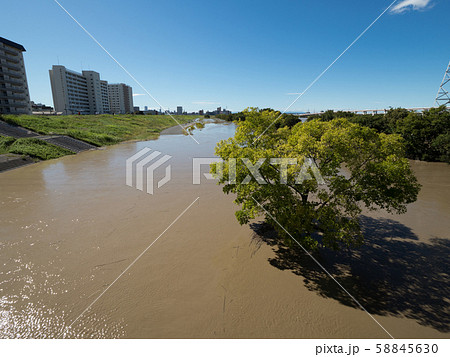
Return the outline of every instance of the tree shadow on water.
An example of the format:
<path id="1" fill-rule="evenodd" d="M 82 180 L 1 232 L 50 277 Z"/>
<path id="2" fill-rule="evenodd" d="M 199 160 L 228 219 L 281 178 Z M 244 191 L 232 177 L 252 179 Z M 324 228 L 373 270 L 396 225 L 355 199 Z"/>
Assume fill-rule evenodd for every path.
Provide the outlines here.
<path id="1" fill-rule="evenodd" d="M 402 316 L 416 320 L 420 324 L 432 327 L 442 332 L 450 332 L 450 300 L 449 273 L 450 239 L 432 238 L 429 243 L 418 242 L 418 238 L 409 228 L 398 222 L 390 219 L 378 219 L 362 216 L 361 221 L 366 242 L 361 248 L 344 250 L 337 252 L 326 249 L 322 249 L 313 255 L 333 276 L 370 314 Z M 360 308 L 296 243 L 291 247 L 286 246 L 279 240 L 274 232 L 265 230 L 261 224 L 254 224 L 252 227 L 256 233 L 255 238 L 273 247 L 276 257 L 269 259 L 270 264 L 282 270 L 290 270 L 297 275 L 303 277 L 306 287 L 324 297 L 336 299 L 344 305 Z"/>

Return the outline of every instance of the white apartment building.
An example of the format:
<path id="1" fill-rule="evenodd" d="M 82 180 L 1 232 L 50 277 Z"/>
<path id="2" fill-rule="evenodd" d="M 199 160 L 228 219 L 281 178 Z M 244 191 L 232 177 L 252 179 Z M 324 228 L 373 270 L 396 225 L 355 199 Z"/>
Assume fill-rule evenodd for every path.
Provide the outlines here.
<path id="1" fill-rule="evenodd" d="M 1 37 L 0 38 L 0 113 L 5 114 L 31 114 L 31 106 L 28 86 L 24 62 L 23 53 L 27 50 L 21 45 Z"/>
<path id="2" fill-rule="evenodd" d="M 110 108 L 110 112 L 114 114 L 120 114 L 133 113 L 134 108 L 133 105 L 132 87 L 122 83 L 118 84 L 108 84 L 108 91 Z"/>
<path id="3" fill-rule="evenodd" d="M 64 115 L 77 114 L 104 114 L 110 112 L 108 94 L 108 86 L 107 81 L 100 80 L 100 73 L 93 71 L 83 71 L 80 73 L 67 69 L 61 65 L 54 65 L 49 72 L 55 111 L 63 113 Z"/>
<path id="4" fill-rule="evenodd" d="M 63 113 L 64 115 L 75 114 L 90 114 L 90 105 L 86 78 L 80 73 L 66 69 L 63 65 L 54 65 L 49 71 L 54 107 L 55 111 Z"/>
<path id="5" fill-rule="evenodd" d="M 90 112 L 92 114 L 104 114 L 110 112 L 108 95 L 107 90 L 107 81 L 100 80 L 100 73 L 93 71 L 82 71 L 82 75 L 86 78 L 87 84 Z M 106 85 L 106 91 L 104 90 Z"/>
<path id="6" fill-rule="evenodd" d="M 102 105 L 102 109 L 104 113 L 109 113 L 111 112 L 110 107 L 108 91 L 108 82 L 104 80 L 101 80 L 100 83 L 101 91 Z"/>

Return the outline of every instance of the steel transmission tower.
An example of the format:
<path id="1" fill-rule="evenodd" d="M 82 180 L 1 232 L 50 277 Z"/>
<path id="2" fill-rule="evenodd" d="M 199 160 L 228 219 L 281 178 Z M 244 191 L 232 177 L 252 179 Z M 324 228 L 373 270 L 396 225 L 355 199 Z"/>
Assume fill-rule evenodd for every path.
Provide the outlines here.
<path id="1" fill-rule="evenodd" d="M 450 96 L 448 91 L 445 86 L 450 82 L 450 61 L 444 75 L 444 77 L 438 91 L 435 102 L 437 106 L 446 105 L 446 106 L 450 105 Z M 446 87 L 450 87 L 450 84 L 449 86 Z"/>

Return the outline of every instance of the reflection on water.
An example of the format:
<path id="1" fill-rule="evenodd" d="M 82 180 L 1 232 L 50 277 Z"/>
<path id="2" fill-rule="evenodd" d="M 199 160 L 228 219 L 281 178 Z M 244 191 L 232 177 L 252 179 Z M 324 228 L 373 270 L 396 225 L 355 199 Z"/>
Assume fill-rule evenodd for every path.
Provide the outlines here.
<path id="1" fill-rule="evenodd" d="M 226 330 L 215 326 L 224 320 L 224 298 L 213 289 L 223 293 L 222 282 L 216 280 L 224 268 L 213 269 L 216 257 L 228 252 L 225 248 L 228 240 L 240 234 L 248 236 L 248 232 L 234 221 L 231 197 L 223 195 L 220 188 L 211 182 L 196 186 L 192 185 L 192 157 L 213 157 L 216 142 L 234 135 L 234 125 L 209 124 L 203 129 L 194 131 L 198 144 L 188 137 L 181 135 L 162 136 L 156 141 L 129 143 L 28 166 L 0 174 L 0 338 L 51 338 L 62 336 L 74 338 L 163 337 L 204 336 Z M 450 170 L 447 164 L 412 162 L 413 169 L 424 186 L 418 201 L 410 207 L 407 215 L 396 217 L 423 241 L 435 238 L 448 238 L 450 205 Z M 172 156 L 172 180 L 152 196 L 125 185 L 125 160 L 146 146 Z M 71 324 L 86 308 L 195 198 L 201 196 L 194 214 L 177 223 L 158 244 L 89 310 L 69 328 Z M 256 293 L 252 305 L 257 308 L 261 295 Z M 296 329 L 286 324 L 286 335 Z M 187 323 L 199 328 L 186 328 Z M 233 246 L 233 257 L 238 253 Z"/>
<path id="2" fill-rule="evenodd" d="M 215 142 L 233 136 L 234 128 L 232 124 L 225 125 L 209 124 L 203 129 L 195 131 L 194 135 L 201 145 L 184 135 L 162 136 L 157 141 L 131 143 L 46 162 L 3 173 L 0 177 L 0 202 L 1 206 L 0 231 L 0 338 L 54 338 L 62 335 L 66 337 L 115 338 L 125 336 L 123 317 L 109 317 L 117 310 L 116 306 L 102 310 L 101 314 L 89 313 L 82 317 L 71 329 L 67 327 L 108 285 L 130 261 L 131 254 L 124 259 L 114 259 L 118 253 L 115 239 L 123 240 L 130 232 L 111 227 L 110 214 L 116 207 L 127 207 L 122 216 L 131 212 L 135 217 L 140 213 L 133 211 L 139 201 L 148 200 L 146 195 L 126 187 L 124 183 L 125 160 L 143 147 L 147 146 L 173 156 L 174 180 L 166 186 L 175 191 L 185 184 L 192 156 L 212 156 Z M 107 244 L 114 245 L 112 251 L 108 251 Z"/>
<path id="3" fill-rule="evenodd" d="M 69 283 L 64 277 L 64 263 L 59 259 L 48 260 L 46 264 L 38 263 L 39 259 L 35 259 L 35 254 L 45 254 L 41 249 L 43 243 L 39 240 L 34 240 L 32 235 L 27 234 L 23 240 L 0 242 L 0 255 L 2 259 L 0 275 L 0 338 L 55 338 L 65 331 L 67 337 L 122 337 L 124 333 L 121 325 L 114 322 L 106 324 L 107 316 L 90 316 L 82 322 L 88 326 L 88 329 L 64 330 L 70 314 L 70 305 L 60 305 L 51 298 L 74 292 L 73 281 Z M 19 227 L 23 231 L 46 233 L 44 227 L 49 227 L 47 223 L 40 221 L 37 223 Z M 59 250 L 59 242 L 49 243 L 46 249 Z"/>

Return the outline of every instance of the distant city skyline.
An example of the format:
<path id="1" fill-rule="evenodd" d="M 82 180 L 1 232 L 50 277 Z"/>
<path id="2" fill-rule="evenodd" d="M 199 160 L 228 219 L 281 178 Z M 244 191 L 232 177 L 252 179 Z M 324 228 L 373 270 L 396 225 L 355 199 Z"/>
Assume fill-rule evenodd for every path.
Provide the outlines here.
<path id="1" fill-rule="evenodd" d="M 85 0 L 74 2 L 61 0 L 61 4 L 167 109 L 175 110 L 181 104 L 186 112 L 215 110 L 218 106 L 237 112 L 249 106 L 283 110 L 393 1 L 387 0 L 360 2 L 325 0 L 321 2 L 262 1 L 250 4 L 232 0 L 225 3 L 169 1 L 135 1 L 132 7 L 118 0 L 109 1 L 107 6 Z M 450 50 L 442 37 L 449 27 L 447 16 L 450 11 L 450 2 L 442 0 L 399 0 L 335 65 L 288 111 L 293 112 L 347 109 L 432 106 L 450 55 Z M 3 30 L 1 36 L 23 45 L 28 50 L 24 55 L 31 101 L 53 105 L 48 69 L 58 63 L 79 72 L 91 69 L 100 72 L 103 76 L 132 86 L 134 105 L 159 110 L 159 106 L 53 1 L 38 2 L 27 0 L 21 2 L 6 2 L 1 10 L 10 15 L 2 18 Z M 21 17 L 21 27 L 15 22 Z"/>

